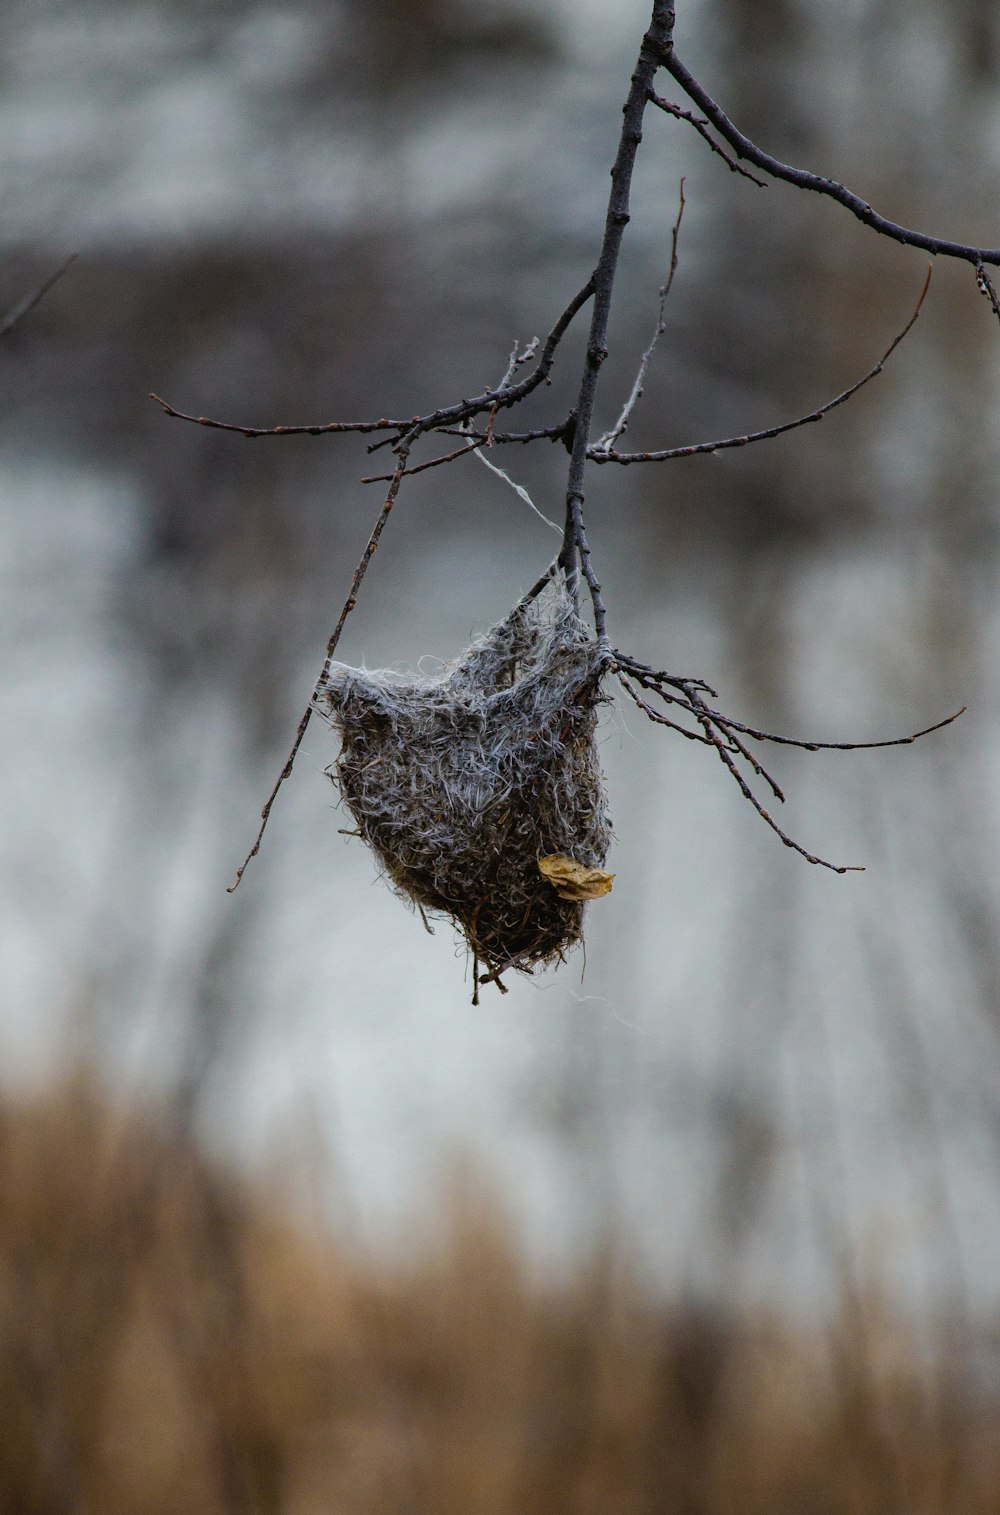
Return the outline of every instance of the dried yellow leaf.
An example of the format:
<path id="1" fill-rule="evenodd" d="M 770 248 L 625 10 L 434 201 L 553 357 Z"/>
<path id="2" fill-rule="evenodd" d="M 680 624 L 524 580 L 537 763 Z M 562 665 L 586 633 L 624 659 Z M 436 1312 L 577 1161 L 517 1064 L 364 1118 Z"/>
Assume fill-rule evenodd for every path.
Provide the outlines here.
<path id="1" fill-rule="evenodd" d="M 551 854 L 537 858 L 537 865 L 541 874 L 555 889 L 560 898 L 573 901 L 585 901 L 595 899 L 605 895 L 611 891 L 615 875 L 596 868 L 586 866 L 563 854 Z"/>

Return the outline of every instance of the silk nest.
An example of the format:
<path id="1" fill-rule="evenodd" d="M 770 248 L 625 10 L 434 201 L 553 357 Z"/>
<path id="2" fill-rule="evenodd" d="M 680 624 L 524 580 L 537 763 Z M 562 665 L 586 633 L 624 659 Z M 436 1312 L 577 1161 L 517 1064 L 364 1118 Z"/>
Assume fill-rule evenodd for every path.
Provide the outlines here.
<path id="1" fill-rule="evenodd" d="M 341 755 L 329 771 L 357 828 L 397 893 L 425 914 L 450 917 L 459 928 L 475 961 L 478 982 L 495 981 L 508 969 L 526 972 L 560 961 L 582 937 L 585 902 L 549 879 L 538 863 L 555 857 L 584 871 L 603 867 L 611 836 L 595 736 L 606 654 L 587 630 L 561 580 L 523 602 L 438 675 L 408 676 L 332 663 L 314 698 L 314 708 L 337 730 Z"/>

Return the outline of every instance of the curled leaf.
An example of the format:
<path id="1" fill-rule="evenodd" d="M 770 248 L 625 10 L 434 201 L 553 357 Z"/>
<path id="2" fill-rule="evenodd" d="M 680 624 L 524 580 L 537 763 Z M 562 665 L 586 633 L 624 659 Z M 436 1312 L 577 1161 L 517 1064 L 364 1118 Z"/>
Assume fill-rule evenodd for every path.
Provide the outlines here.
<path id="1" fill-rule="evenodd" d="M 537 862 L 539 872 L 555 889 L 560 898 L 573 901 L 585 901 L 599 898 L 611 891 L 615 875 L 580 863 L 566 855 L 557 853 L 538 857 Z"/>

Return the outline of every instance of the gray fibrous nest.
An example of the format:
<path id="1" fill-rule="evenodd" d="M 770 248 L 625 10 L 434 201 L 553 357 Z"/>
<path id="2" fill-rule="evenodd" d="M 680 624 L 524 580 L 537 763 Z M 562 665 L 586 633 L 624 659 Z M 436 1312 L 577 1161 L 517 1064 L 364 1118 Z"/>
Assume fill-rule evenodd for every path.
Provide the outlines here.
<path id="1" fill-rule="evenodd" d="M 610 827 L 595 740 L 597 707 L 608 655 L 588 632 L 561 582 L 514 610 L 436 677 L 411 677 L 332 664 L 314 699 L 315 709 L 333 724 L 342 740 L 340 758 L 329 771 L 358 827 L 399 894 L 425 911 L 446 914 L 458 924 L 475 959 L 489 968 L 483 982 L 510 968 L 525 972 L 560 959 L 582 938 L 584 899 L 610 889 L 609 874 L 588 889 L 588 871 L 602 868 L 610 842 Z"/>

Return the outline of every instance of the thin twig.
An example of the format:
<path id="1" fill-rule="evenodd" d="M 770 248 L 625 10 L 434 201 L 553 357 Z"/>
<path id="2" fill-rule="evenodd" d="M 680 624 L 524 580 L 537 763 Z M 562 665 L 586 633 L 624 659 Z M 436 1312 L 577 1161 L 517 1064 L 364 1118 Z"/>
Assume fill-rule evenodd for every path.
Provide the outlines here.
<path id="1" fill-rule="evenodd" d="M 867 201 L 837 181 L 785 164 L 762 150 L 739 130 L 668 45 L 661 49 L 660 62 L 705 114 L 709 121 L 740 158 L 748 160 L 764 171 L 799 188 L 813 191 L 833 199 L 852 212 L 861 222 L 881 235 L 906 245 L 919 247 L 931 254 L 958 258 L 972 263 L 1000 265 L 1000 248 L 989 249 L 938 238 L 900 225 L 878 214 Z"/>
<path id="2" fill-rule="evenodd" d="M 863 865 L 837 865 L 818 855 L 811 853 L 786 833 L 756 796 L 740 772 L 729 750 L 720 740 L 714 743 L 721 760 L 736 782 L 744 796 L 751 804 L 760 816 L 786 846 L 795 851 L 811 864 L 820 866 L 838 874 L 854 871 L 865 871 Z M 711 724 L 705 721 L 705 731 L 711 731 Z"/>
<path id="3" fill-rule="evenodd" d="M 927 727 L 901 737 L 868 741 L 854 741 L 840 742 L 805 740 L 759 730 L 714 711 L 709 712 L 715 720 L 724 721 L 727 727 L 745 734 L 753 739 L 791 747 L 809 752 L 828 751 L 845 751 L 850 752 L 886 748 L 912 744 L 923 737 L 947 727 L 966 713 L 967 707 L 963 705 L 951 714 Z"/>
<path id="4" fill-rule="evenodd" d="M 564 310 L 548 335 L 537 365 L 523 380 L 502 390 L 492 389 L 470 399 L 464 399 L 425 415 L 399 419 L 381 418 L 376 420 L 262 427 L 254 427 L 186 413 L 173 407 L 156 393 L 150 392 L 150 398 L 160 405 L 168 416 L 205 427 L 237 433 L 251 439 L 268 436 L 311 435 L 352 432 L 356 433 L 393 432 L 413 438 L 451 422 L 458 422 L 488 410 L 495 404 L 502 408 L 513 406 L 545 381 L 551 369 L 557 347 L 574 317 L 595 291 L 592 277 L 580 289 Z"/>
<path id="5" fill-rule="evenodd" d="M 720 731 L 723 731 L 738 753 L 748 763 L 755 775 L 767 784 L 775 798 L 781 803 L 785 803 L 785 795 L 778 783 L 747 745 L 734 732 L 730 723 L 723 719 L 716 718 L 715 723 Z"/>
<path id="6" fill-rule="evenodd" d="M 60 280 L 80 255 L 73 251 L 37 288 L 24 298 L 4 317 L 0 321 L 0 338 L 7 336 L 13 329 L 31 310 L 35 308 L 56 283 Z"/>
<path id="7" fill-rule="evenodd" d="M 342 433 L 369 433 L 377 431 L 397 432 L 404 423 L 387 418 L 368 421 L 319 423 L 306 425 L 282 425 L 256 428 L 239 423 L 231 423 L 204 416 L 198 416 L 178 410 L 155 392 L 150 392 L 149 398 L 159 404 L 167 416 L 207 428 L 237 433 L 249 439 L 270 436 L 305 435 L 320 435 Z"/>
<path id="8" fill-rule="evenodd" d="M 610 657 L 610 644 L 606 628 L 607 611 L 603 600 L 602 587 L 594 570 L 591 551 L 582 514 L 581 503 L 575 499 L 572 503 L 572 525 L 581 570 L 589 591 L 594 617 L 596 639 Z"/>
<path id="9" fill-rule="evenodd" d="M 470 454 L 474 449 L 467 443 L 463 447 L 414 465 L 405 470 L 405 477 L 411 477 L 428 469 L 452 462 L 460 457 Z M 391 481 L 395 476 L 395 472 L 361 477 L 360 482 L 366 485 L 374 483 Z"/>
<path id="10" fill-rule="evenodd" d="M 732 171 L 748 179 L 758 187 L 767 188 L 766 182 L 756 177 L 729 155 L 715 140 L 707 130 L 708 123 L 706 119 L 697 117 L 691 112 L 650 91 L 650 102 L 666 113 L 693 126 L 712 151 L 720 157 Z"/>
<path id="11" fill-rule="evenodd" d="M 471 433 L 465 446 L 417 465 L 405 471 L 408 476 L 451 462 L 463 455 L 475 455 L 480 462 L 510 487 L 523 500 L 542 522 L 560 536 L 562 530 L 544 514 L 535 503 L 526 488 L 511 478 L 509 474 L 486 458 L 481 449 L 492 446 L 493 440 L 491 430 L 496 411 L 495 405 L 491 410 L 486 434 Z M 519 363 L 526 362 L 533 354 L 539 340 L 535 337 L 522 354 L 516 344 L 511 354 L 507 370 L 498 388 L 501 392 L 508 384 Z M 393 475 L 376 475 L 362 478 L 364 484 L 392 479 Z M 448 434 L 455 434 L 456 428 L 447 428 Z M 456 434 L 465 435 L 459 428 Z"/>
<path id="12" fill-rule="evenodd" d="M 654 351 L 665 330 L 665 306 L 672 286 L 678 263 L 678 239 L 685 206 L 684 177 L 680 180 L 678 212 L 672 229 L 670 263 L 667 277 L 660 289 L 657 317 L 652 338 L 643 354 L 632 390 L 613 428 L 602 436 L 596 445 L 597 449 L 607 452 L 620 435 L 626 430 L 633 412 L 642 395 L 646 376 Z"/>
<path id="13" fill-rule="evenodd" d="M 501 392 L 509 386 L 517 369 L 533 358 L 539 344 L 539 339 L 535 336 L 525 346 L 525 350 L 521 351 L 519 342 L 516 342 L 509 356 L 508 367 L 497 388 Z"/>
<path id="14" fill-rule="evenodd" d="M 664 726 L 689 740 L 711 746 L 716 745 L 701 732 L 695 732 L 671 720 L 655 710 L 648 702 L 643 699 L 636 688 L 620 669 L 616 669 L 616 676 L 621 685 L 640 710 L 653 722 Z"/>
<path id="15" fill-rule="evenodd" d="M 556 425 L 528 430 L 523 432 L 492 432 L 490 439 L 494 445 L 517 444 L 526 444 L 540 440 L 546 440 L 567 443 L 567 439 L 572 437 L 575 420 L 575 412 Z M 464 426 L 443 426 L 435 429 L 436 434 L 445 435 L 467 436 L 481 444 L 487 441 L 486 431 L 478 431 L 470 427 L 467 431 Z M 380 443 L 367 449 L 372 452 Z"/>
<path id="16" fill-rule="evenodd" d="M 332 659 L 348 616 L 355 608 L 359 589 L 394 504 L 405 471 L 411 441 L 405 437 L 397 446 L 399 461 L 388 491 L 363 553 L 356 567 L 348 594 L 335 627 L 328 641 L 322 668 L 309 701 L 299 722 L 291 749 L 274 786 L 261 811 L 261 822 L 255 841 L 243 862 L 237 870 L 234 882 L 227 890 L 230 894 L 236 890 L 250 861 L 258 854 L 274 802 L 281 787 L 291 773 L 313 712 L 313 703 L 317 694 L 328 680 Z"/>
<path id="17" fill-rule="evenodd" d="M 853 751 L 909 744 L 954 722 L 964 711 L 965 707 L 933 725 L 903 737 L 866 742 L 822 742 L 792 738 L 750 727 L 707 705 L 703 694 L 717 695 L 703 681 L 682 678 L 658 671 L 617 650 L 612 650 L 612 670 L 630 697 L 651 720 L 671 728 L 691 740 L 699 740 L 714 747 L 733 779 L 764 821 L 786 845 L 810 862 L 838 873 L 864 870 L 856 865 L 836 865 L 807 850 L 784 831 L 754 793 L 735 761 L 741 757 L 781 803 L 785 800 L 781 788 L 742 738 L 745 737 L 813 752 L 821 750 Z M 663 715 L 639 694 L 631 680 L 669 706 L 676 705 L 693 717 L 701 729 L 698 734 Z"/>
<path id="18" fill-rule="evenodd" d="M 610 462 L 623 465 L 635 463 L 657 462 L 732 449 L 774 438 L 805 425 L 822 420 L 830 412 L 850 399 L 872 380 L 883 372 L 884 366 L 917 321 L 930 286 L 934 264 L 929 264 L 926 277 L 914 310 L 907 323 L 895 337 L 878 362 L 860 379 L 829 401 L 805 415 L 773 427 L 739 436 L 675 448 L 625 454 L 613 448 L 603 449 L 598 444 L 588 449 L 588 458 L 597 463 Z"/>
<path id="19" fill-rule="evenodd" d="M 701 703 L 704 711 L 711 719 L 755 740 L 793 747 L 807 752 L 872 750 L 910 744 L 951 724 L 966 713 L 967 707 L 963 706 L 930 726 L 900 737 L 874 740 L 837 742 L 791 737 L 756 728 Z M 718 692 L 702 681 L 672 675 L 664 671 L 658 671 L 617 649 L 612 649 L 615 670 L 620 675 L 624 673 L 635 679 L 645 689 L 655 693 L 668 704 L 676 704 L 694 714 L 694 697 L 705 693 L 718 700 Z M 680 695 L 670 691 L 681 691 Z"/>
<path id="20" fill-rule="evenodd" d="M 746 746 L 734 734 L 730 723 L 705 707 L 699 695 L 693 694 L 692 699 L 695 715 L 707 735 L 714 736 L 716 730 L 729 740 L 714 740 L 713 744 L 721 760 L 746 798 L 772 831 L 777 835 L 784 845 L 795 851 L 810 863 L 840 874 L 852 871 L 864 871 L 863 865 L 837 865 L 817 854 L 811 853 L 785 831 L 758 798 L 737 767 L 729 743 L 734 744 L 759 777 L 763 777 L 780 803 L 784 801 L 784 795 L 779 787 Z"/>

